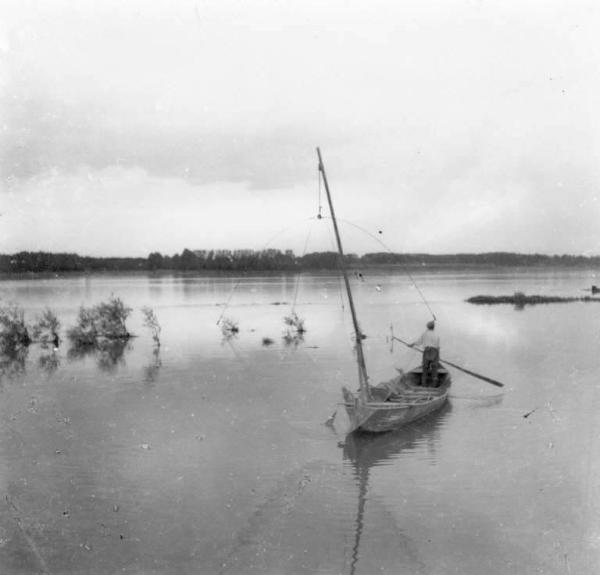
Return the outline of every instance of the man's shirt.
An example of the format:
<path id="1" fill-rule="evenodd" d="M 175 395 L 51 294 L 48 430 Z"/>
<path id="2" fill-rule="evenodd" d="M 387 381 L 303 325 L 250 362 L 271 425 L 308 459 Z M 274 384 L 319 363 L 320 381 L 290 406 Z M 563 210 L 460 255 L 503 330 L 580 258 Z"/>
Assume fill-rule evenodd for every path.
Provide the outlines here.
<path id="1" fill-rule="evenodd" d="M 440 345 L 440 339 L 438 335 L 432 330 L 426 330 L 412 345 L 417 345 L 421 344 L 424 347 L 431 347 L 439 349 Z"/>

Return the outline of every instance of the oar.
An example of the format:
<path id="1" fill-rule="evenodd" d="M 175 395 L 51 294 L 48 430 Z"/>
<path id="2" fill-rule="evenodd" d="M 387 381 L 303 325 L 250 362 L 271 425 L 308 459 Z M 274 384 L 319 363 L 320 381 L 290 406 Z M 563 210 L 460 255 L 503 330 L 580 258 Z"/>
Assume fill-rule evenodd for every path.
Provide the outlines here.
<path id="1" fill-rule="evenodd" d="M 324 425 L 331 427 L 333 427 L 335 417 L 336 417 L 338 409 L 336 408 L 334 412 L 332 414 L 324 423 Z"/>
<path id="2" fill-rule="evenodd" d="M 498 381 L 485 376 L 466 369 L 453 363 L 449 361 L 439 359 L 440 363 L 448 365 L 457 369 L 465 373 L 482 380 L 497 386 L 502 387 L 505 385 Z M 398 341 L 411 348 L 422 352 L 423 350 L 404 341 L 396 336 L 392 336 L 393 339 Z"/>

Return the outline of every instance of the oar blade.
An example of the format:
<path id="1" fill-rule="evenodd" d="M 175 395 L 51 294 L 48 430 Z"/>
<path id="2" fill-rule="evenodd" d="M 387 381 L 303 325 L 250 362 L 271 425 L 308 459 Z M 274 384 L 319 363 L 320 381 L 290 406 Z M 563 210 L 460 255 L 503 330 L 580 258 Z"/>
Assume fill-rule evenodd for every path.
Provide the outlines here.
<path id="1" fill-rule="evenodd" d="M 456 365 L 448 361 L 440 360 L 440 363 L 453 367 L 465 373 L 474 377 L 482 380 L 499 387 L 504 387 L 504 384 L 498 381 L 488 377 L 471 371 Z"/>

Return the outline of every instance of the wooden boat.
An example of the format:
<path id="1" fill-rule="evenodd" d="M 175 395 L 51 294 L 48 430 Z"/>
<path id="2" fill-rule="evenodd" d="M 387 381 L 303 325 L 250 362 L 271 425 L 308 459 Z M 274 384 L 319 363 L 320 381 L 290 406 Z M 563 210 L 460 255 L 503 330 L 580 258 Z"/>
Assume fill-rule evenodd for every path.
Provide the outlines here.
<path id="1" fill-rule="evenodd" d="M 422 369 L 418 367 L 387 382 L 369 388 L 367 401 L 361 401 L 361 393 L 353 394 L 347 387 L 343 387 L 344 404 L 351 422 L 351 428 L 371 432 L 383 432 L 393 430 L 426 416 L 440 409 L 446 402 L 451 384 L 451 377 L 447 370 L 440 368 L 438 372 L 438 379 L 436 387 L 422 385 Z"/>
<path id="2" fill-rule="evenodd" d="M 350 432 L 357 430 L 371 432 L 386 432 L 400 427 L 423 417 L 441 408 L 446 402 L 451 384 L 450 374 L 443 368 L 439 368 L 437 381 L 432 382 L 427 378 L 422 386 L 422 372 L 420 366 L 376 386 L 370 386 L 362 344 L 364 336 L 360 330 L 345 261 L 342 245 L 320 149 L 317 148 L 319 168 L 326 192 L 337 244 L 340 262 L 340 267 L 344 281 L 354 329 L 359 388 L 355 394 L 346 387 L 342 388 L 344 404 L 351 423 Z"/>

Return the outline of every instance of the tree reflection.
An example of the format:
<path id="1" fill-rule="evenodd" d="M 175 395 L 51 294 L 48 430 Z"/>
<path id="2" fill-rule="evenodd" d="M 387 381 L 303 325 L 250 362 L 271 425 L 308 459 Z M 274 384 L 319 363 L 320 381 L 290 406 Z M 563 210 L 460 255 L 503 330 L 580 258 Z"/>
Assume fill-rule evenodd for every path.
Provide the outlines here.
<path id="1" fill-rule="evenodd" d="M 154 347 L 153 352 L 153 359 L 149 365 L 145 366 L 144 371 L 145 376 L 144 381 L 148 383 L 152 383 L 156 380 L 161 367 L 162 367 L 162 362 L 160 356 L 160 347 Z"/>
<path id="2" fill-rule="evenodd" d="M 124 352 L 131 348 L 129 340 L 118 339 L 118 340 L 107 340 L 98 344 L 99 351 L 97 363 L 99 368 L 104 371 L 114 371 L 119 364 L 124 364 Z"/>
<path id="3" fill-rule="evenodd" d="M 38 359 L 38 363 L 39 367 L 49 375 L 53 374 L 57 370 L 60 365 L 60 358 L 58 354 L 53 349 L 50 353 L 46 353 L 41 355 Z"/>
<path id="4" fill-rule="evenodd" d="M 283 340 L 285 347 L 293 348 L 297 348 L 300 344 L 304 342 L 304 337 L 303 333 L 299 332 L 286 332 L 283 337 Z"/>
<path id="5" fill-rule="evenodd" d="M 94 343 L 81 343 L 73 344 L 67 352 L 67 356 L 69 360 L 80 360 L 89 357 L 95 357 L 97 361 L 97 366 L 103 371 L 112 372 L 121 364 L 125 364 L 124 357 L 125 352 L 131 348 L 129 339 L 101 339 Z"/>
<path id="6" fill-rule="evenodd" d="M 74 344 L 67 350 L 67 357 L 70 361 L 74 361 L 83 359 L 86 357 L 95 355 L 96 351 L 96 346 L 93 344 Z"/>
<path id="7" fill-rule="evenodd" d="M 223 347 L 226 343 L 231 345 L 234 341 L 238 339 L 238 335 L 239 335 L 238 331 L 222 331 L 223 336 L 221 340 L 221 344 Z"/>
<path id="8" fill-rule="evenodd" d="M 20 347 L 4 351 L 0 356 L 0 381 L 1 383 L 4 379 L 11 380 L 25 373 L 25 364 L 28 354 L 28 347 Z"/>

